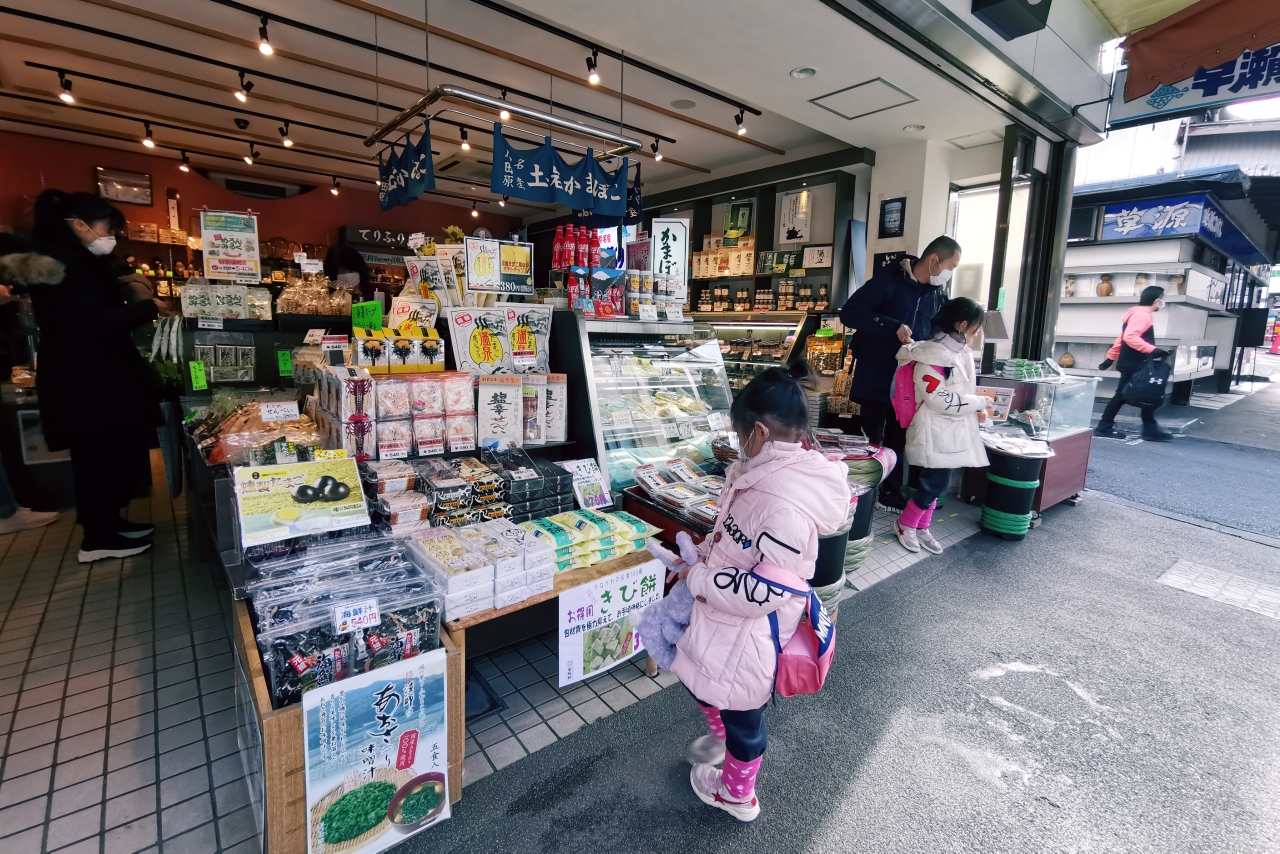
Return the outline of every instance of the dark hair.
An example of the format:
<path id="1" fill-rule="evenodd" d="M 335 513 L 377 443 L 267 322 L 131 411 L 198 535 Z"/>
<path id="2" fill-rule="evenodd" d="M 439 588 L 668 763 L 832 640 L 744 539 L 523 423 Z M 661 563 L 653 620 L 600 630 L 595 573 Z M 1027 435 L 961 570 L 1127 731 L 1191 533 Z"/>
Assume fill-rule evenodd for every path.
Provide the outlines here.
<path id="1" fill-rule="evenodd" d="M 809 427 L 809 414 L 805 391 L 814 381 L 808 362 L 802 357 L 794 360 L 786 367 L 772 367 L 756 376 L 734 399 L 730 409 L 731 424 L 739 433 L 747 434 L 758 420 L 771 429 L 777 428 L 802 431 Z"/>
<path id="2" fill-rule="evenodd" d="M 985 315 L 984 309 L 977 303 L 969 298 L 961 297 L 955 297 L 942 303 L 931 321 L 931 327 L 933 334 L 954 332 L 958 324 L 962 322 L 967 322 L 971 328 L 981 324 Z"/>
<path id="3" fill-rule="evenodd" d="M 323 269 L 326 276 L 330 279 L 335 279 L 341 272 L 353 272 L 358 273 L 362 282 L 367 282 L 371 277 L 371 272 L 363 256 L 352 247 L 345 245 L 337 245 L 329 248 L 324 258 Z"/>
<path id="4" fill-rule="evenodd" d="M 48 189 L 37 195 L 33 211 L 33 236 L 39 241 L 59 241 L 75 236 L 65 220 L 77 219 L 91 226 L 99 222 L 107 222 L 112 232 L 123 230 L 126 225 L 126 218 L 121 211 L 98 196 L 82 192 L 67 193 L 56 189 Z"/>
<path id="5" fill-rule="evenodd" d="M 936 254 L 940 262 L 945 262 L 962 250 L 958 242 L 947 236 L 943 235 L 933 239 L 925 248 L 919 257 L 924 258 L 931 254 Z"/>
<path id="6" fill-rule="evenodd" d="M 1156 300 L 1164 298 L 1165 289 L 1159 286 L 1152 285 L 1145 288 L 1141 292 L 1139 305 L 1144 306 L 1152 306 Z"/>

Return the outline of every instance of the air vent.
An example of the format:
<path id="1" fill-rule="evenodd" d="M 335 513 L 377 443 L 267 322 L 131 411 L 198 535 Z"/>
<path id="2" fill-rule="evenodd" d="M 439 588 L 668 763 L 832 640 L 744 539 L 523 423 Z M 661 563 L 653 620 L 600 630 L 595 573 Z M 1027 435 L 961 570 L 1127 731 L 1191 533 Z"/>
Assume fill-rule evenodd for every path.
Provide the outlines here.
<path id="1" fill-rule="evenodd" d="M 948 140 L 950 143 L 963 150 L 979 147 L 1000 142 L 1003 140 L 1002 133 L 989 130 Z"/>
<path id="2" fill-rule="evenodd" d="M 847 120 L 851 120 L 877 113 L 917 101 L 911 94 L 881 78 L 875 78 L 864 82 L 811 99 L 812 103 Z"/>

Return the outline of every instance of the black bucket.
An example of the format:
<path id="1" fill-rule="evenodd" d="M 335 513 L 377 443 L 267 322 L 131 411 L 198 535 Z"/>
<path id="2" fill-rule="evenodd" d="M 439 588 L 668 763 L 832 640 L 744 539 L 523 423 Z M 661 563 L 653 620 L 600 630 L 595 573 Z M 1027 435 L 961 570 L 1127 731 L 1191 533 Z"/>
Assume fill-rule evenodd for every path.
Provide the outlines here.
<path id="1" fill-rule="evenodd" d="M 1026 516 L 1031 513 L 1036 489 L 1010 486 L 988 479 L 984 506 L 990 509 L 1017 516 Z M 1045 458 L 1026 458 L 1007 455 L 992 449 L 987 449 L 990 463 L 989 474 L 1010 480 L 1028 482 L 1039 482 Z M 1025 533 L 1019 534 L 992 530 L 983 525 L 987 532 L 1007 540 L 1025 540 Z"/>
<path id="2" fill-rule="evenodd" d="M 877 495 L 877 490 L 873 488 L 857 497 L 857 502 L 850 530 L 847 535 L 847 539 L 858 540 L 869 536 L 873 518 Z"/>
<path id="3" fill-rule="evenodd" d="M 810 583 L 815 588 L 831 585 L 839 581 L 843 573 L 846 548 L 851 534 L 846 532 L 826 537 L 819 537 L 818 548 L 814 575 Z M 874 504 L 874 492 L 868 493 L 873 499 L 871 503 Z"/>

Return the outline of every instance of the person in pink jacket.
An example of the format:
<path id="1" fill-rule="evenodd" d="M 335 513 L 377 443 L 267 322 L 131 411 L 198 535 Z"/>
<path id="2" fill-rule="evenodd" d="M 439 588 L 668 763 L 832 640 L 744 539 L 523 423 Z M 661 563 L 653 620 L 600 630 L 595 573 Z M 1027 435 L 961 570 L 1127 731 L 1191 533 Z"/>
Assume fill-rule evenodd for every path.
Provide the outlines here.
<path id="1" fill-rule="evenodd" d="M 690 748 L 691 757 L 703 759 L 691 768 L 691 786 L 701 800 L 747 822 L 760 813 L 754 787 L 767 740 L 763 712 L 773 690 L 777 655 L 768 615 L 776 614 L 781 645 L 786 645 L 805 611 L 806 599 L 773 587 L 750 573 L 761 563 L 775 564 L 807 580 L 813 577 L 820 535 L 832 533 L 847 519 L 851 497 L 846 467 L 811 449 L 804 387 L 811 375 L 807 364 L 802 359 L 788 368 L 772 368 L 757 376 L 735 399 L 729 414 L 744 458 L 729 467 L 720 500 L 721 510 L 711 534 L 697 548 L 697 563 L 680 569 L 694 600 L 689 626 L 679 641 L 672 670 L 694 696 L 711 730 Z M 714 766 L 723 756 L 724 772 Z"/>

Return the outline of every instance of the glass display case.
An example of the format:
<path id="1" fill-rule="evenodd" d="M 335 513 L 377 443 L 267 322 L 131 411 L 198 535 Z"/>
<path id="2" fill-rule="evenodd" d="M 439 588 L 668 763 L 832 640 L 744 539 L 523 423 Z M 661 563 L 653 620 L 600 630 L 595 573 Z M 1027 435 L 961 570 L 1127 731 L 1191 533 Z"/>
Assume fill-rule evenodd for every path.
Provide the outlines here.
<path id="1" fill-rule="evenodd" d="M 769 367 L 785 365 L 793 354 L 800 353 L 806 339 L 817 327 L 819 317 L 801 312 L 753 312 L 744 314 L 728 312 L 721 315 L 701 315 L 697 318 L 699 327 L 708 329 L 718 342 L 729 385 L 734 392 L 744 387 L 757 375 Z"/>
<path id="2" fill-rule="evenodd" d="M 979 375 L 978 386 L 1012 389 L 1007 422 L 992 423 L 990 429 L 998 433 L 1013 433 L 1052 441 L 1071 434 L 1090 429 L 1098 377 L 1058 376 L 1052 370 L 1052 366 L 1042 363 L 1045 376 L 1022 379 L 993 375 Z"/>
<path id="3" fill-rule="evenodd" d="M 616 492 L 635 483 L 632 471 L 640 465 L 662 463 L 678 458 L 714 466 L 711 441 L 728 430 L 732 393 L 718 341 L 710 338 L 704 343 L 671 337 L 629 342 L 599 340 L 594 334 L 590 343 L 590 375 L 611 489 Z"/>

